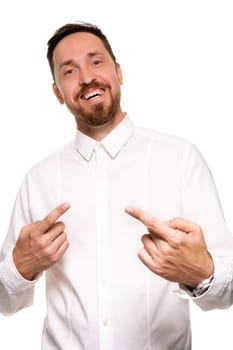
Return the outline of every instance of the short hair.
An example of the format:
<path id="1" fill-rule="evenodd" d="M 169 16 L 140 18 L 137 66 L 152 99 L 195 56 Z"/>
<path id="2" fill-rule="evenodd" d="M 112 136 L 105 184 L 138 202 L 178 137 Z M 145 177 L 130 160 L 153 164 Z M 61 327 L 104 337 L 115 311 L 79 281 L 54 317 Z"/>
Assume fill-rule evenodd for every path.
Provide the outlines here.
<path id="1" fill-rule="evenodd" d="M 49 40 L 47 44 L 48 46 L 47 53 L 47 57 L 52 75 L 54 79 L 54 65 L 53 56 L 54 50 L 59 42 L 64 38 L 69 35 L 75 33 L 81 32 L 85 32 L 90 33 L 100 38 L 103 44 L 109 53 L 115 64 L 116 65 L 117 64 L 116 59 L 109 42 L 107 38 L 103 33 L 100 28 L 93 24 L 84 22 L 75 22 L 71 23 L 68 23 L 57 29 L 53 35 Z"/>

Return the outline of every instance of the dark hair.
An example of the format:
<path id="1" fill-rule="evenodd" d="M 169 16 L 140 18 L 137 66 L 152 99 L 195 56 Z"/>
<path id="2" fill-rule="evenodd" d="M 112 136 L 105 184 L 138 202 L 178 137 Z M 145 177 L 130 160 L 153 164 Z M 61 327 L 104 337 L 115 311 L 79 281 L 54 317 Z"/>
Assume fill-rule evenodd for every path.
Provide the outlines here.
<path id="1" fill-rule="evenodd" d="M 92 34 L 100 38 L 113 60 L 116 65 L 116 59 L 111 47 L 106 37 L 102 32 L 97 26 L 90 23 L 82 22 L 75 22 L 73 23 L 69 23 L 57 29 L 53 35 L 49 40 L 47 44 L 48 45 L 47 56 L 47 57 L 49 64 L 53 76 L 54 78 L 54 67 L 53 56 L 54 50 L 57 45 L 62 39 L 71 34 L 78 32 L 87 32 Z"/>

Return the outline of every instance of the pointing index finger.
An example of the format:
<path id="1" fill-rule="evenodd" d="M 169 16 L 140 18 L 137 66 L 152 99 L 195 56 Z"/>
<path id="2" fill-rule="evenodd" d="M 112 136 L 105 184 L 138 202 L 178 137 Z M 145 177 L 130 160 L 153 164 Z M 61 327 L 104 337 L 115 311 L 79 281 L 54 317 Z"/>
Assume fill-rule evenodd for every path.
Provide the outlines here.
<path id="1" fill-rule="evenodd" d="M 125 211 L 132 216 L 140 221 L 145 225 L 148 227 L 152 224 L 150 223 L 156 219 L 151 215 L 143 210 L 142 209 L 130 206 L 125 208 Z"/>
<path id="2" fill-rule="evenodd" d="M 62 203 L 54 209 L 46 216 L 44 218 L 41 222 L 42 229 L 45 231 L 47 231 L 59 218 L 62 215 L 70 208 L 70 205 L 67 203 Z"/>
<path id="3" fill-rule="evenodd" d="M 155 235 L 160 238 L 164 240 L 169 241 L 169 239 L 174 230 L 171 228 L 165 223 L 158 220 L 150 214 L 139 208 L 134 207 L 130 206 L 125 208 L 125 211 L 130 215 L 142 222 L 147 228 L 149 232 L 150 233 Z"/>

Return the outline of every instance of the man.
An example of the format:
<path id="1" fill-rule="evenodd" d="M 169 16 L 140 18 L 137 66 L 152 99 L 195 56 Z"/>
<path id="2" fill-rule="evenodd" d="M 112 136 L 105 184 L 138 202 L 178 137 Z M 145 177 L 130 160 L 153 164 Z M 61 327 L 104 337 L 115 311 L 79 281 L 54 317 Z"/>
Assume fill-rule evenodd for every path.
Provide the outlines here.
<path id="1" fill-rule="evenodd" d="M 227 229 L 213 181 L 205 162 L 195 147 L 185 140 L 135 127 L 129 117 L 122 111 L 120 103 L 122 76 L 121 69 L 104 34 L 94 25 L 83 23 L 71 23 L 58 29 L 48 43 L 48 58 L 53 78 L 53 90 L 60 103 L 66 105 L 75 118 L 77 125 L 76 139 L 60 149 L 35 166 L 28 172 L 17 197 L 8 234 L 2 249 L 0 263 L 0 311 L 8 315 L 32 304 L 34 287 L 42 273 L 46 270 L 46 291 L 48 308 L 42 339 L 42 349 L 135 350 L 151 349 L 162 350 L 191 350 L 191 337 L 188 302 L 189 297 L 203 309 L 226 308 L 232 304 L 233 258 L 233 239 Z"/>

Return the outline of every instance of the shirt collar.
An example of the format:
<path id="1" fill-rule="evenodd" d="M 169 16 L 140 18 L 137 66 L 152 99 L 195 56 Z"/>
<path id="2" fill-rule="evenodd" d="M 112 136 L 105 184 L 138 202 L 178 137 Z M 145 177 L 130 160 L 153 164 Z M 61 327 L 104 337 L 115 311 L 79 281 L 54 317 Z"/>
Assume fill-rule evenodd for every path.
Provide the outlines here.
<path id="1" fill-rule="evenodd" d="M 90 160 L 96 145 L 101 144 L 104 148 L 107 153 L 113 158 L 115 158 L 125 144 L 133 133 L 134 127 L 133 123 L 127 114 L 124 119 L 100 142 L 99 142 L 77 130 L 76 135 L 75 141 L 75 145 L 77 150 L 86 160 Z"/>

